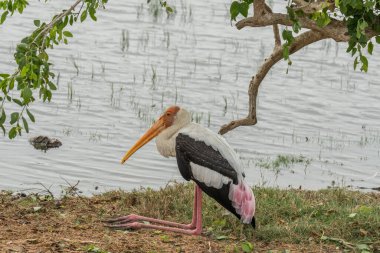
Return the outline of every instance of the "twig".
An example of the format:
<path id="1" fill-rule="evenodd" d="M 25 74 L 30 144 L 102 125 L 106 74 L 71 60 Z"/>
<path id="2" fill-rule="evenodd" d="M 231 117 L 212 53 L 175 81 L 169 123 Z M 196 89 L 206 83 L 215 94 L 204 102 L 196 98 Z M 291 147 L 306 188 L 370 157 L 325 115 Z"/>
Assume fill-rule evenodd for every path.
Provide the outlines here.
<path id="1" fill-rule="evenodd" d="M 273 65 L 275 65 L 278 61 L 282 59 L 283 53 L 282 47 L 276 47 L 275 45 L 273 53 L 267 58 L 265 60 L 258 70 L 255 76 L 253 76 L 250 83 L 248 92 L 249 98 L 249 107 L 248 116 L 245 118 L 233 121 L 227 124 L 222 126 L 218 132 L 222 135 L 240 126 L 256 125 L 257 121 L 257 111 L 256 113 L 258 89 L 262 81 Z M 315 31 L 308 31 L 296 37 L 294 41 L 290 46 L 289 50 L 289 54 L 293 54 L 302 48 L 310 44 L 315 42 L 327 38 L 322 34 Z"/>
<path id="2" fill-rule="evenodd" d="M 52 198 L 53 199 L 55 199 L 54 195 L 50 190 L 50 189 L 52 186 L 51 184 L 49 188 L 48 188 L 43 184 L 39 182 L 38 184 L 37 182 L 37 184 L 42 186 L 45 190 Z"/>
<path id="3" fill-rule="evenodd" d="M 71 13 L 79 3 L 80 3 L 84 0 L 77 0 L 71 7 L 60 14 L 54 18 L 53 19 L 49 24 L 45 26 L 45 27 L 34 39 L 32 43 L 34 43 L 41 35 L 45 35 L 49 30 L 53 28 L 54 25 L 58 22 L 64 17 Z"/>

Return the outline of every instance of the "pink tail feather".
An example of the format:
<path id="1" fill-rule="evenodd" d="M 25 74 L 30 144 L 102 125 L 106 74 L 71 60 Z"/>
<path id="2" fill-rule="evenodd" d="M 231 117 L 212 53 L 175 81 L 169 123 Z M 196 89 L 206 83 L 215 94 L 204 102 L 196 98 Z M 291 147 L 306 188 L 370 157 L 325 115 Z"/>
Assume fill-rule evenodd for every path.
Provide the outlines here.
<path id="1" fill-rule="evenodd" d="M 251 188 L 242 180 L 238 185 L 230 184 L 229 197 L 230 201 L 231 199 L 232 205 L 235 209 L 237 214 L 241 215 L 241 220 L 242 222 L 247 224 L 251 223 L 253 216 L 254 218 L 255 210 L 255 198 Z"/>

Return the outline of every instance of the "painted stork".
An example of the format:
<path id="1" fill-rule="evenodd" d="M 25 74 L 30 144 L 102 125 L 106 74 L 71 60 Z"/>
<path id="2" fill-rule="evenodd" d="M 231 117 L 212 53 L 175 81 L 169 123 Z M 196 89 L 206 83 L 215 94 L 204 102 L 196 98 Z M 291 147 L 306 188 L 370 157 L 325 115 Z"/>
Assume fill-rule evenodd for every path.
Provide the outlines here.
<path id="1" fill-rule="evenodd" d="M 194 235 L 199 235 L 202 230 L 202 217 L 201 213 L 202 197 L 202 191 L 214 199 L 225 208 L 237 217 L 242 223 L 250 224 L 255 228 L 255 198 L 251 188 L 247 184 L 244 180 L 245 176 L 241 163 L 237 155 L 223 137 L 198 124 L 191 122 L 191 114 L 184 109 L 177 106 L 171 106 L 135 144 L 125 155 L 121 161 L 122 164 L 140 148 L 157 136 L 156 143 L 159 153 L 165 157 L 176 157 L 179 170 L 184 179 L 188 181 L 192 180 L 196 183 L 195 192 L 193 215 L 191 224 L 183 224 L 146 217 L 133 214 L 114 219 L 108 220 L 108 227 L 123 229 L 132 229 L 147 228 L 156 229 Z M 141 224 L 140 221 L 147 221 Z"/>

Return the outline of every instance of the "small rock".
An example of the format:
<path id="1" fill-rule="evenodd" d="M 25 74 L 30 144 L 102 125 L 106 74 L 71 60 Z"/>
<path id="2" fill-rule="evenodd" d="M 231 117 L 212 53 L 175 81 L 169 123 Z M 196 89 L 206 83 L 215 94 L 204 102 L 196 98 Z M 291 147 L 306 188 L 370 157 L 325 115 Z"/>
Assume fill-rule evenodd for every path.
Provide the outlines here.
<path id="1" fill-rule="evenodd" d="M 55 138 L 50 138 L 46 136 L 37 136 L 29 139 L 30 144 L 34 146 L 35 149 L 43 150 L 45 151 L 51 148 L 57 148 L 61 146 L 62 144 L 63 143 L 59 140 Z"/>

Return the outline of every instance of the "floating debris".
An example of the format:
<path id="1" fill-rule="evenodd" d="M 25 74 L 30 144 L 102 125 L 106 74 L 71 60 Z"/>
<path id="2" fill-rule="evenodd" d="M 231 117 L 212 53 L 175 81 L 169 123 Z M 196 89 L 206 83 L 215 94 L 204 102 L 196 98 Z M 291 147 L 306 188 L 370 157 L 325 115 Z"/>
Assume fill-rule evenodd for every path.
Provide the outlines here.
<path id="1" fill-rule="evenodd" d="M 36 136 L 38 137 L 33 137 L 29 139 L 30 144 L 33 145 L 35 149 L 43 150 L 45 151 L 51 148 L 57 148 L 61 146 L 62 144 L 63 143 L 59 140 L 55 138 L 50 138 L 46 136 Z"/>

